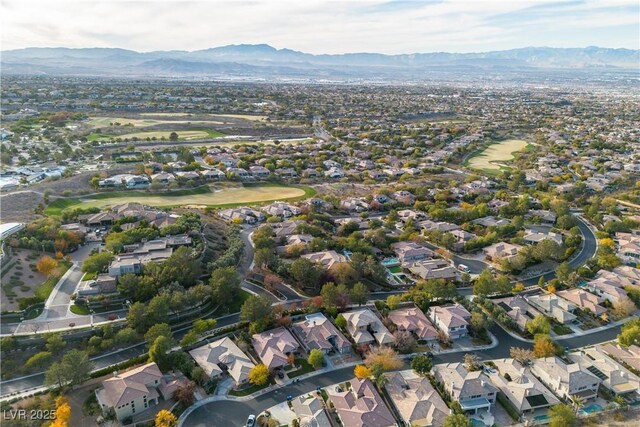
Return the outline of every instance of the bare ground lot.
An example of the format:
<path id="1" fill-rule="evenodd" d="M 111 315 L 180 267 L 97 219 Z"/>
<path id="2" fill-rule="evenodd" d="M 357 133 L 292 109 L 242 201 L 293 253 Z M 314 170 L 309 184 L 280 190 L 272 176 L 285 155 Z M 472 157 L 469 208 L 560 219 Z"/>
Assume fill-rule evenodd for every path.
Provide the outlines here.
<path id="1" fill-rule="evenodd" d="M 19 309 L 17 299 L 33 296 L 36 287 L 47 279 L 35 269 L 35 264 L 42 253 L 26 249 L 19 249 L 7 248 L 7 251 L 11 251 L 11 257 L 4 263 L 8 270 L 2 270 L 2 284 L 0 292 L 1 311 L 16 311 Z"/>

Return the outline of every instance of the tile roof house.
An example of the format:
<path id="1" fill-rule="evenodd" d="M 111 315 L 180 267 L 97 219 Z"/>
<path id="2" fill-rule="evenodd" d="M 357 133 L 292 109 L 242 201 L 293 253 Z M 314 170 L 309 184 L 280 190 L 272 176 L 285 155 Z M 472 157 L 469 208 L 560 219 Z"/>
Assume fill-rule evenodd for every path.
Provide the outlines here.
<path id="1" fill-rule="evenodd" d="M 195 361 L 205 372 L 210 377 L 217 377 L 226 371 L 234 380 L 238 384 L 245 383 L 248 379 L 248 373 L 255 365 L 237 346 L 228 336 L 216 341 L 194 349 L 188 352 Z"/>
<path id="2" fill-rule="evenodd" d="M 292 328 L 293 332 L 299 339 L 307 350 L 318 349 L 322 351 L 326 354 L 332 351 L 340 353 L 345 353 L 351 351 L 351 344 L 337 328 L 321 313 L 315 313 L 306 316 L 304 321 L 293 323 Z"/>
<path id="3" fill-rule="evenodd" d="M 336 410 L 341 421 L 342 425 L 350 427 L 387 427 L 396 426 L 396 422 L 394 417 L 373 385 L 370 380 L 354 378 L 350 380 L 351 388 L 347 390 L 338 391 L 332 388 L 327 389 L 328 395 Z"/>
<path id="4" fill-rule="evenodd" d="M 571 322 L 577 318 L 572 312 L 576 307 L 575 305 L 567 300 L 560 298 L 554 294 L 544 294 L 542 295 L 533 295 L 524 297 L 528 303 L 546 315 L 552 317 L 562 324 L 566 324 Z"/>
<path id="5" fill-rule="evenodd" d="M 551 357 L 536 359 L 531 371 L 540 380 L 557 395 L 568 400 L 573 395 L 577 395 L 587 400 L 596 397 L 601 380 L 597 376 L 590 372 L 584 367 L 577 363 L 568 364 L 558 357 L 555 356 Z"/>
<path id="6" fill-rule="evenodd" d="M 535 244 L 543 241 L 544 240 L 550 240 L 560 245 L 564 242 L 561 234 L 550 232 L 542 232 L 531 230 L 525 230 L 525 234 L 522 238 L 529 243 Z"/>
<path id="7" fill-rule="evenodd" d="M 620 364 L 605 354 L 605 351 L 599 346 L 584 348 L 578 351 L 572 352 L 568 355 L 569 359 L 579 364 L 595 375 L 602 381 L 601 385 L 615 395 L 623 395 L 635 392 L 640 392 L 640 381 L 638 377 Z"/>
<path id="8" fill-rule="evenodd" d="M 270 369 L 275 369 L 288 365 L 288 355 L 297 352 L 300 346 L 297 341 L 288 330 L 283 327 L 279 327 L 259 334 L 252 335 L 252 344 L 263 363 Z"/>
<path id="9" fill-rule="evenodd" d="M 392 248 L 398 257 L 403 263 L 407 262 L 411 262 L 432 258 L 434 254 L 433 251 L 423 246 L 417 244 L 413 242 L 400 242 L 392 244 Z"/>
<path id="10" fill-rule="evenodd" d="M 102 387 L 95 391 L 98 402 L 104 413 L 113 411 L 117 419 L 121 421 L 145 410 L 151 405 L 157 405 L 160 397 L 164 399 L 171 399 L 176 388 L 176 384 L 169 384 L 155 363 L 150 363 L 116 375 L 102 382 Z"/>
<path id="11" fill-rule="evenodd" d="M 303 255 L 302 254 L 302 258 L 306 258 L 313 262 L 321 264 L 324 268 L 329 269 L 336 264 L 346 262 L 346 257 L 337 253 L 336 251 L 332 250 L 317 252 L 309 254 Z"/>
<path id="12" fill-rule="evenodd" d="M 299 396 L 291 401 L 293 411 L 298 417 L 300 426 L 317 427 L 332 427 L 327 411 L 325 410 L 321 399 L 313 395 L 308 394 Z"/>
<path id="13" fill-rule="evenodd" d="M 430 321 L 452 339 L 462 338 L 468 334 L 468 320 L 470 319 L 471 315 L 464 306 L 456 303 L 456 304 L 444 306 L 433 306 L 429 308 L 428 315 Z"/>
<path id="14" fill-rule="evenodd" d="M 432 366 L 435 379 L 441 384 L 450 396 L 452 401 L 458 401 L 464 411 L 476 413 L 480 410 L 490 411 L 491 407 L 496 401 L 498 389 L 493 385 L 482 371 L 468 371 L 462 363 L 446 363 Z"/>
<path id="15" fill-rule="evenodd" d="M 516 296 L 492 300 L 493 303 L 503 309 L 506 313 L 518 326 L 521 330 L 525 331 L 526 329 L 527 322 L 541 313 L 532 306 L 528 304 L 527 300 L 521 295 L 516 295 Z"/>
<path id="16" fill-rule="evenodd" d="M 381 345 L 391 344 L 396 341 L 390 331 L 384 326 L 382 322 L 370 309 L 365 308 L 357 310 L 343 313 L 343 316 L 347 322 L 346 328 L 354 340 L 355 344 L 370 344 L 376 342 Z"/>
<path id="17" fill-rule="evenodd" d="M 498 373 L 487 375 L 491 381 L 513 405 L 517 409 L 520 414 L 531 412 L 539 409 L 548 407 L 560 403 L 557 397 L 550 391 L 536 378 L 531 373 L 529 369 L 522 366 L 513 359 L 502 359 L 500 360 L 493 360 Z"/>
<path id="18" fill-rule="evenodd" d="M 504 242 L 499 242 L 483 248 L 483 252 L 488 260 L 496 262 L 505 259 L 510 259 L 517 256 L 518 252 L 522 249 L 522 246 L 508 243 Z"/>
<path id="19" fill-rule="evenodd" d="M 583 288 L 594 294 L 607 300 L 614 304 L 623 299 L 627 299 L 627 292 L 623 289 L 625 278 L 609 278 L 605 274 L 599 277 L 586 283 Z M 625 286 L 634 286 L 629 283 Z"/>
<path id="20" fill-rule="evenodd" d="M 600 305 L 605 299 L 581 289 L 573 289 L 558 291 L 556 294 L 557 296 L 565 299 L 576 305 L 577 308 L 588 310 L 597 316 L 604 314 L 608 310 Z"/>
<path id="21" fill-rule="evenodd" d="M 416 307 L 410 307 L 406 308 L 402 308 L 391 311 L 387 316 L 397 327 L 399 331 L 406 331 L 410 332 L 420 339 L 428 341 L 437 339 L 437 331 L 421 310 Z"/>
<path id="22" fill-rule="evenodd" d="M 613 344 L 609 343 L 601 346 L 602 350 L 603 351 L 618 361 L 640 372 L 640 346 L 632 345 L 628 347 L 624 347 L 619 344 Z"/>
<path id="23" fill-rule="evenodd" d="M 617 275 L 622 276 L 628 279 L 637 285 L 640 285 L 640 269 L 622 265 L 612 270 L 612 274 L 613 273 Z"/>
<path id="24" fill-rule="evenodd" d="M 386 374 L 388 381 L 385 387 L 393 404 L 404 421 L 405 425 L 425 427 L 438 427 L 444 425 L 446 417 L 450 414 L 450 410 L 438 393 L 433 387 L 428 379 L 424 377 L 420 377 L 411 370 L 390 373 Z"/>

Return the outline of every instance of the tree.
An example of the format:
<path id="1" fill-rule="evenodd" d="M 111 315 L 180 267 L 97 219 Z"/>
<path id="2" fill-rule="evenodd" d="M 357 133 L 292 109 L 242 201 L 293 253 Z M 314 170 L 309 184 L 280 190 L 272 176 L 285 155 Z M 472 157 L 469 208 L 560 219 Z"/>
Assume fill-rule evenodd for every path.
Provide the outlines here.
<path id="1" fill-rule="evenodd" d="M 404 365 L 398 354 L 391 347 L 374 347 L 365 357 L 364 364 L 371 369 L 376 364 L 380 365 L 385 371 L 389 370 L 398 369 Z"/>
<path id="2" fill-rule="evenodd" d="M 533 257 L 537 260 L 542 261 L 549 259 L 557 261 L 561 260 L 564 254 L 564 250 L 559 244 L 554 241 L 550 239 L 544 239 L 533 247 L 532 253 Z"/>
<path id="3" fill-rule="evenodd" d="M 539 314 L 532 319 L 527 322 L 526 325 L 527 330 L 533 335 L 540 334 L 549 334 L 551 330 L 551 326 L 549 321 L 545 315 Z"/>
<path id="4" fill-rule="evenodd" d="M 573 270 L 571 266 L 568 262 L 565 261 L 558 265 L 556 269 L 556 278 L 561 282 L 566 283 L 569 278 Z"/>
<path id="5" fill-rule="evenodd" d="M 614 318 L 618 320 L 625 318 L 629 316 L 636 310 L 636 306 L 634 302 L 627 296 L 622 296 L 616 301 L 613 306 L 613 314 Z"/>
<path id="6" fill-rule="evenodd" d="M 177 141 L 179 137 L 177 133 L 175 132 L 171 132 L 169 136 L 169 140 L 172 141 Z"/>
<path id="7" fill-rule="evenodd" d="M 510 357 L 522 364 L 529 364 L 534 358 L 535 356 L 532 350 L 516 347 L 511 347 L 510 352 Z"/>
<path id="8" fill-rule="evenodd" d="M 148 329 L 144 336 L 145 340 L 150 347 L 160 335 L 170 339 L 172 338 L 172 333 L 171 328 L 168 324 L 164 323 L 154 325 Z"/>
<path id="9" fill-rule="evenodd" d="M 417 344 L 416 340 L 410 332 L 406 331 L 396 331 L 395 335 L 394 333 L 396 344 L 395 342 L 396 347 L 400 352 L 404 353 L 408 353 L 412 352 L 415 348 Z"/>
<path id="10" fill-rule="evenodd" d="M 139 337 L 137 332 L 131 327 L 127 327 L 122 329 L 115 334 L 114 339 L 114 343 L 117 345 L 124 345 L 131 344 L 137 341 Z"/>
<path id="11" fill-rule="evenodd" d="M 185 334 L 180 342 L 180 345 L 184 347 L 191 345 L 198 341 L 198 335 L 193 329 Z"/>
<path id="12" fill-rule="evenodd" d="M 155 418 L 155 427 L 173 427 L 177 426 L 177 418 L 173 413 L 165 409 L 161 409 L 157 414 Z"/>
<path id="13" fill-rule="evenodd" d="M 343 263 L 337 263 L 332 266 L 329 270 L 329 274 L 337 284 L 350 284 L 356 281 L 358 277 L 357 271 L 349 263 L 345 262 Z"/>
<path id="14" fill-rule="evenodd" d="M 346 320 L 342 314 L 340 314 L 336 317 L 335 322 L 336 326 L 343 330 L 345 329 L 347 325 L 347 321 Z"/>
<path id="15" fill-rule="evenodd" d="M 194 321 L 192 330 L 199 335 L 201 335 L 208 331 L 213 329 L 216 327 L 217 323 L 216 319 L 199 319 Z"/>
<path id="16" fill-rule="evenodd" d="M 191 376 L 196 383 L 201 386 L 203 386 L 208 382 L 209 378 L 204 369 L 198 366 L 195 366 L 191 372 Z"/>
<path id="17" fill-rule="evenodd" d="M 399 295 L 389 295 L 386 300 L 386 303 L 390 310 L 394 310 L 397 309 L 402 301 L 402 297 Z"/>
<path id="18" fill-rule="evenodd" d="M 472 427 L 472 423 L 469 418 L 465 415 L 461 414 L 455 414 L 455 413 L 447 416 L 443 425 L 443 427 Z"/>
<path id="19" fill-rule="evenodd" d="M 428 374 L 431 370 L 433 365 L 431 358 L 423 354 L 421 354 L 414 357 L 411 362 L 411 366 L 414 371 L 420 375 L 424 376 Z"/>
<path id="20" fill-rule="evenodd" d="M 136 302 L 131 305 L 127 314 L 127 322 L 128 326 L 134 329 L 139 333 L 144 333 L 148 329 L 147 322 L 147 306 L 140 302 Z"/>
<path id="21" fill-rule="evenodd" d="M 162 264 L 162 275 L 164 280 L 170 283 L 178 281 L 177 282 L 186 287 L 191 286 L 195 284 L 200 274 L 200 265 L 198 260 L 193 255 L 193 249 L 184 246 L 182 246 L 173 251 L 170 257 L 165 260 Z"/>
<path id="22" fill-rule="evenodd" d="M 179 402 L 184 407 L 188 407 L 192 405 L 194 400 L 194 393 L 196 389 L 196 383 L 193 381 L 186 381 L 179 385 L 175 391 L 173 396 L 175 400 Z"/>
<path id="23" fill-rule="evenodd" d="M 356 365 L 354 369 L 354 374 L 357 378 L 362 379 L 368 378 L 371 377 L 371 372 L 369 368 L 367 366 L 363 365 Z"/>
<path id="24" fill-rule="evenodd" d="M 320 350 L 316 349 L 312 349 L 309 354 L 307 361 L 311 365 L 316 369 L 318 369 L 323 366 L 324 362 L 324 353 Z"/>
<path id="25" fill-rule="evenodd" d="M 549 357 L 555 355 L 557 350 L 556 345 L 549 335 L 539 334 L 534 337 L 534 346 L 533 351 L 536 358 L 540 358 Z"/>
<path id="26" fill-rule="evenodd" d="M 64 355 L 61 361 L 68 382 L 73 386 L 81 384 L 88 379 L 93 368 L 93 364 L 90 360 L 87 352 L 76 349 L 72 349 Z"/>
<path id="27" fill-rule="evenodd" d="M 463 357 L 464 364 L 465 364 L 468 371 L 475 371 L 479 370 L 480 366 L 480 362 L 478 356 L 474 354 L 470 353 L 466 353 Z"/>
<path id="28" fill-rule="evenodd" d="M 486 327 L 487 321 L 485 317 L 480 311 L 474 311 L 471 313 L 471 317 L 469 321 L 469 324 L 472 331 L 477 334 L 481 332 Z"/>
<path id="29" fill-rule="evenodd" d="M 316 264 L 306 258 L 300 258 L 291 263 L 290 270 L 293 277 L 298 283 L 305 287 L 317 288 L 319 284 L 322 273 L 321 268 Z"/>
<path id="30" fill-rule="evenodd" d="M 263 296 L 251 295 L 247 299 L 243 304 L 240 311 L 240 317 L 242 321 L 254 322 L 270 318 L 272 312 L 271 301 L 267 298 Z"/>
<path id="31" fill-rule="evenodd" d="M 18 348 L 18 342 L 14 337 L 10 336 L 3 338 L 0 341 L 0 349 L 4 352 L 9 352 L 14 350 Z"/>
<path id="32" fill-rule="evenodd" d="M 169 367 L 169 352 L 171 348 L 171 344 L 170 339 L 164 336 L 158 336 L 150 347 L 149 352 L 149 356 L 151 360 L 157 364 L 159 368 L 163 371 L 167 370 Z"/>
<path id="33" fill-rule="evenodd" d="M 364 304 L 368 301 L 369 297 L 369 290 L 365 284 L 361 282 L 357 282 L 353 287 L 350 292 L 350 298 L 352 303 L 360 305 Z"/>
<path id="34" fill-rule="evenodd" d="M 569 396 L 569 398 L 572 404 L 574 410 L 576 414 L 577 414 L 580 408 L 584 406 L 585 401 L 583 397 L 576 394 L 574 394 Z"/>
<path id="35" fill-rule="evenodd" d="M 574 427 L 578 425 L 578 423 L 576 415 L 571 408 L 571 407 L 565 404 L 560 404 L 552 406 L 548 412 L 550 419 L 549 427 Z"/>
<path id="36" fill-rule="evenodd" d="M 61 363 L 57 362 L 54 362 L 45 373 L 45 384 L 51 386 L 56 386 L 60 389 L 64 385 L 65 385 L 67 380 L 65 370 Z"/>
<path id="37" fill-rule="evenodd" d="M 252 384 L 259 386 L 266 384 L 269 380 L 270 373 L 268 368 L 263 364 L 259 364 L 250 370 L 248 375 L 249 381 Z"/>
<path id="38" fill-rule="evenodd" d="M 640 318 L 635 318 L 624 324 L 621 329 L 621 332 L 618 336 L 618 340 L 621 345 L 626 346 L 636 345 L 640 345 Z"/>
<path id="39" fill-rule="evenodd" d="M 29 370 L 36 368 L 40 368 L 44 367 L 50 363 L 53 355 L 49 352 L 41 351 L 28 358 L 24 364 L 24 367 Z"/>
<path id="40" fill-rule="evenodd" d="M 106 251 L 102 251 L 94 254 L 85 259 L 82 265 L 82 271 L 90 273 L 101 273 L 106 270 L 106 269 L 113 260 L 115 256 L 110 252 Z"/>
<path id="41" fill-rule="evenodd" d="M 493 275 L 490 270 L 484 269 L 479 275 L 476 279 L 474 283 L 473 290 L 474 295 L 479 295 L 483 296 L 491 294 L 495 292 L 496 288 L 496 284 L 495 279 Z"/>
<path id="42" fill-rule="evenodd" d="M 53 274 L 56 269 L 58 265 L 58 261 L 51 257 L 47 255 L 43 256 L 37 261 L 36 266 L 37 271 L 46 276 L 49 277 Z"/>
<path id="43" fill-rule="evenodd" d="M 67 398 L 63 396 L 61 396 L 56 399 L 55 406 L 56 406 L 55 413 L 55 419 L 51 425 L 51 427 L 67 427 L 71 416 L 71 407 Z"/>
<path id="44" fill-rule="evenodd" d="M 48 351 L 54 354 L 58 354 L 66 345 L 66 343 L 63 339 L 60 334 L 55 333 L 48 336 L 46 343 L 46 347 Z"/>

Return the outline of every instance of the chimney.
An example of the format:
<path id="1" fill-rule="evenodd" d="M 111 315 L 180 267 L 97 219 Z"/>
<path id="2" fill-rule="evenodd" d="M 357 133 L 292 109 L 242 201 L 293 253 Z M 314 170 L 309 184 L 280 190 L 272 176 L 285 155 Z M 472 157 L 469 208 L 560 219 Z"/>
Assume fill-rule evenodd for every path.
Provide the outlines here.
<path id="1" fill-rule="evenodd" d="M 486 384 L 484 380 L 481 380 L 481 385 L 483 388 L 487 385 Z"/>

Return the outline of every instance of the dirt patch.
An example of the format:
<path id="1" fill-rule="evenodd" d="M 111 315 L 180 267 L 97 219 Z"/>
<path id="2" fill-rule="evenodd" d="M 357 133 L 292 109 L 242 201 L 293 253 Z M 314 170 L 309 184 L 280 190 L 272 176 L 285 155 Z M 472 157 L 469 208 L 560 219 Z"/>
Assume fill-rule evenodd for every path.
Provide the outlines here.
<path id="1" fill-rule="evenodd" d="M 38 272 L 35 267 L 37 260 L 42 254 L 38 252 L 26 249 L 15 249 L 7 247 L 8 256 L 6 261 L 3 262 L 4 266 L 2 270 L 2 284 L 0 292 L 0 298 L 2 302 L 2 311 L 19 311 L 18 299 L 33 296 L 35 288 L 41 283 L 46 280 L 46 277 Z"/>
<path id="2" fill-rule="evenodd" d="M 27 190 L 21 192 L 11 193 L 0 196 L 0 215 L 3 222 L 29 222 L 41 217 L 41 216 L 35 213 L 36 208 L 43 202 L 43 196 L 32 191 Z"/>

